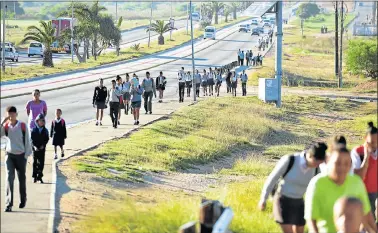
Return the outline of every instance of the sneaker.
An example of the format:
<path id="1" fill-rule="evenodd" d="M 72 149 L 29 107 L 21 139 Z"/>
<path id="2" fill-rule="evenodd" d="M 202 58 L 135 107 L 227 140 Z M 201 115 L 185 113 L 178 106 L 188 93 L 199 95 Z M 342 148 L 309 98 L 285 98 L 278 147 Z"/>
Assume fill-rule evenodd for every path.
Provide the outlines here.
<path id="1" fill-rule="evenodd" d="M 64 153 L 62 153 L 61 155 L 62 159 L 64 157 Z"/>
<path id="2" fill-rule="evenodd" d="M 120 121 L 118 121 L 118 125 L 120 125 Z"/>
<path id="3" fill-rule="evenodd" d="M 54 159 L 58 159 L 58 157 L 55 153 Z"/>
<path id="4" fill-rule="evenodd" d="M 100 126 L 102 126 L 102 122 L 100 122 Z"/>
<path id="5" fill-rule="evenodd" d="M 35 176 L 34 179 L 33 183 L 36 183 L 37 182 L 37 178 Z"/>
<path id="6" fill-rule="evenodd" d="M 147 110 L 145 113 L 146 114 L 148 114 Z"/>
<path id="7" fill-rule="evenodd" d="M 137 125 L 137 122 L 135 120 L 134 125 Z"/>
<path id="8" fill-rule="evenodd" d="M 12 207 L 6 207 L 4 210 L 4 212 L 12 212 Z"/>
<path id="9" fill-rule="evenodd" d="M 96 122 L 96 126 L 100 125 L 98 124 L 100 123 Z"/>
<path id="10" fill-rule="evenodd" d="M 152 114 L 152 111 L 150 111 L 149 114 Z"/>
<path id="11" fill-rule="evenodd" d="M 136 124 L 139 125 L 139 121 L 137 121 Z"/>

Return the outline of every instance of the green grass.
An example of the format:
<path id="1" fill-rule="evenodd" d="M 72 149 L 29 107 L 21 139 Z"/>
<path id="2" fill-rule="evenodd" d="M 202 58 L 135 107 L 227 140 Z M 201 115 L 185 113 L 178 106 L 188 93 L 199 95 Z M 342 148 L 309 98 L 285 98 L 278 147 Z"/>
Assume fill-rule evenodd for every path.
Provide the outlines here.
<path id="1" fill-rule="evenodd" d="M 354 103 L 343 99 L 333 100 L 317 97 L 284 96 L 283 101 L 284 107 L 280 109 L 261 103 L 255 98 L 225 98 L 209 99 L 175 113 L 168 119 L 142 129 L 125 139 L 109 142 L 100 148 L 76 159 L 74 164 L 80 171 L 91 172 L 109 178 L 120 179 L 106 173 L 107 169 L 172 170 L 189 167 L 199 162 L 203 164 L 221 156 L 230 155 L 235 148 L 248 150 L 247 158 L 237 160 L 230 169 L 224 169 L 219 172 L 219 176 L 230 175 L 247 175 L 251 178 L 246 182 L 237 182 L 219 187 L 213 187 L 204 194 L 205 197 L 219 200 L 233 209 L 235 215 L 231 227 L 232 233 L 255 232 L 280 232 L 272 217 L 270 203 L 264 213 L 257 210 L 261 189 L 266 177 L 274 166 L 275 160 L 285 154 L 296 152 L 315 141 L 324 140 L 335 134 L 345 134 L 349 145 L 361 143 L 367 121 L 373 120 L 377 123 L 375 116 L 377 108 L 375 103 Z M 144 191 L 146 197 L 153 197 L 153 200 L 137 200 L 129 195 L 118 202 L 113 202 L 97 211 L 90 217 L 76 223 L 77 232 L 176 232 L 179 226 L 189 221 L 198 219 L 198 211 L 200 196 L 167 191 L 149 189 Z M 82 169 L 85 164 L 93 165 L 92 170 Z"/>
<path id="2" fill-rule="evenodd" d="M 6 25 L 16 26 L 17 24 L 18 28 L 7 28 L 6 30 L 5 37 L 5 41 L 8 41 L 13 43 L 18 47 L 24 47 L 27 45 L 19 43 L 23 40 L 25 34 L 27 31 L 27 27 L 34 25 L 39 25 L 39 21 L 37 20 L 6 20 Z"/>
<path id="3" fill-rule="evenodd" d="M 180 31 L 178 32 L 174 32 L 173 40 L 171 42 L 166 36 L 164 45 L 158 45 L 158 42 L 156 40 L 151 42 L 150 48 L 148 48 L 147 44 L 140 44 L 141 48 L 139 51 L 135 51 L 130 48 L 125 49 L 121 49 L 120 56 L 116 56 L 114 52 L 104 54 L 98 57 L 96 61 L 92 57 L 88 59 L 86 63 L 73 63 L 73 64 L 69 61 L 58 63 L 53 67 L 33 66 L 21 66 L 16 68 L 12 68 L 6 67 L 6 71 L 2 75 L 2 81 L 14 80 L 21 79 L 37 77 L 52 74 L 94 67 L 119 61 L 122 61 L 140 57 L 162 51 L 181 45 L 187 42 L 191 39 L 190 35 L 187 35 L 185 31 Z M 246 20 L 248 17 L 242 17 L 237 20 L 226 23 L 222 23 L 217 25 L 218 28 L 228 25 L 233 24 L 237 22 Z M 194 38 L 197 38 L 203 35 L 202 29 L 196 29 L 194 32 Z"/>

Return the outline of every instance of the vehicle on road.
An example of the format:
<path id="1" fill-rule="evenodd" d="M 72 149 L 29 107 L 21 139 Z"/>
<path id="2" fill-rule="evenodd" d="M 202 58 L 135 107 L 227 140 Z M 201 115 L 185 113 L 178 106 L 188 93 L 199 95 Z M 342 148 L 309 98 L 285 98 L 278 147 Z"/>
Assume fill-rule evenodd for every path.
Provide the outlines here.
<path id="1" fill-rule="evenodd" d="M 258 25 L 258 20 L 256 19 L 252 19 L 251 24 L 252 25 Z"/>
<path id="2" fill-rule="evenodd" d="M 7 47 L 15 47 L 13 43 L 11 42 L 5 42 L 4 44 L 6 44 L 3 46 Z M 2 47 L 3 45 L 3 43 L 0 43 L 0 47 Z"/>
<path id="3" fill-rule="evenodd" d="M 359 2 L 359 6 L 363 6 L 363 2 Z"/>
<path id="4" fill-rule="evenodd" d="M 266 19 L 263 21 L 263 27 L 271 27 L 271 25 L 270 20 Z"/>
<path id="5" fill-rule="evenodd" d="M 32 42 L 29 44 L 28 51 L 28 57 L 35 56 L 35 55 L 39 55 L 39 56 L 43 57 L 43 55 L 44 49 L 45 49 L 43 44 L 38 42 Z"/>
<path id="6" fill-rule="evenodd" d="M 198 12 L 194 12 L 193 11 L 192 16 L 193 21 L 200 21 L 200 14 Z M 190 16 L 189 14 L 189 18 L 190 20 Z"/>
<path id="7" fill-rule="evenodd" d="M 253 35 L 255 35 L 259 36 L 261 31 L 260 32 L 259 28 L 256 28 L 252 29 L 251 37 Z"/>
<path id="8" fill-rule="evenodd" d="M 256 29 L 260 34 L 264 34 L 264 32 L 265 32 L 263 27 L 259 26 L 260 27 L 253 28 Z"/>
<path id="9" fill-rule="evenodd" d="M 204 35 L 204 39 L 210 38 L 211 39 L 215 40 L 216 36 L 216 28 L 213 26 L 207 26 L 205 29 Z"/>
<path id="10" fill-rule="evenodd" d="M 239 32 L 244 32 L 249 33 L 247 32 L 251 31 L 251 28 L 249 24 L 241 24 L 243 25 L 239 25 Z"/>
<path id="11" fill-rule="evenodd" d="M 76 19 L 66 18 L 59 18 L 51 20 L 52 24 L 55 29 L 55 35 L 54 35 L 57 39 L 57 41 L 53 42 L 52 46 L 51 47 L 51 51 L 54 53 L 64 52 L 67 53 L 71 53 L 71 45 L 69 44 L 61 44 L 58 42 L 59 38 L 63 35 L 64 31 L 71 28 L 71 26 L 75 26 L 76 24 Z"/>
<path id="12" fill-rule="evenodd" d="M 14 47 L 6 46 L 5 49 L 5 58 L 6 60 L 10 60 L 14 62 L 14 61 L 18 62 L 19 56 L 18 52 L 17 51 Z M 2 57 L 2 48 L 0 48 L 0 53 L 1 53 L 0 57 Z"/>
<path id="13" fill-rule="evenodd" d="M 55 53 L 64 52 L 68 54 L 71 53 L 70 45 L 66 44 L 65 44 L 62 46 L 60 46 L 58 41 L 56 41 L 52 43 L 51 47 L 51 51 Z"/>

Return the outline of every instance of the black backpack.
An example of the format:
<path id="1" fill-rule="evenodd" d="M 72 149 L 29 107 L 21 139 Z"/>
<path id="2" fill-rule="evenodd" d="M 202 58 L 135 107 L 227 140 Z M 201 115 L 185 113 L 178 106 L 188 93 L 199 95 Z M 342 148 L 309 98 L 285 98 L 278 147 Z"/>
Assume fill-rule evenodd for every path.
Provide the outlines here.
<path id="1" fill-rule="evenodd" d="M 289 163 L 287 169 L 283 175 L 282 175 L 281 179 L 284 179 L 285 177 L 291 169 L 293 166 L 295 161 L 295 157 L 294 155 L 290 155 L 289 158 Z M 278 182 L 279 183 L 278 181 L 273 188 L 272 192 L 271 193 L 272 196 L 274 196 L 277 190 L 278 186 Z M 315 173 L 314 176 L 316 176 L 320 171 L 318 167 L 315 169 Z"/>

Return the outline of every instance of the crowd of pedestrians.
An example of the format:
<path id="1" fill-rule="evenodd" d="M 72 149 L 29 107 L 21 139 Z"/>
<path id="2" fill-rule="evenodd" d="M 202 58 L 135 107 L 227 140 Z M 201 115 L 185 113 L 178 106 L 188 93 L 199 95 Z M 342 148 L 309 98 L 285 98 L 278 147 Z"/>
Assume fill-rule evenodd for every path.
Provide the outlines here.
<path id="1" fill-rule="evenodd" d="M 26 183 L 26 168 L 28 157 L 33 155 L 33 164 L 32 177 L 35 183 L 39 182 L 43 184 L 43 172 L 45 164 L 46 148 L 51 137 L 55 153 L 54 159 L 57 159 L 57 147 L 61 148 L 61 156 L 64 157 L 64 142 L 67 137 L 66 126 L 64 119 L 62 117 L 62 109 L 56 109 L 55 118 L 51 123 L 50 133 L 46 127 L 47 103 L 40 99 L 40 91 L 37 89 L 33 91 L 33 99 L 26 104 L 26 112 L 28 116 L 28 125 L 18 120 L 18 113 L 15 106 L 7 106 L 5 116 L 1 122 L 1 136 L 7 137 L 5 150 L 6 154 L 5 158 L 6 172 L 6 198 L 5 212 L 11 212 L 13 207 L 14 199 L 14 183 L 16 171 L 18 177 L 19 183 L 20 201 L 19 208 L 24 208 L 27 202 Z"/>
<path id="2" fill-rule="evenodd" d="M 347 148 L 346 138 L 342 136 L 335 137 L 332 141 L 329 148 L 325 143 L 321 142 L 313 145 L 305 151 L 282 157 L 265 182 L 259 203 L 259 209 L 264 210 L 269 196 L 273 196 L 273 213 L 275 221 L 279 224 L 283 232 L 287 233 L 292 232 L 303 233 L 306 222 L 310 232 L 326 232 L 330 233 L 337 232 L 377 232 L 377 211 L 378 173 L 377 169 L 378 145 L 377 128 L 370 121 L 367 131 L 364 144 L 356 147 L 350 152 Z"/>
<path id="3" fill-rule="evenodd" d="M 244 64 L 247 66 L 262 66 L 263 62 L 263 56 L 259 53 L 256 55 L 254 55 L 252 50 L 248 50 L 245 52 L 239 49 L 239 50 L 237 53 L 238 64 L 239 66 L 243 66 Z"/>

